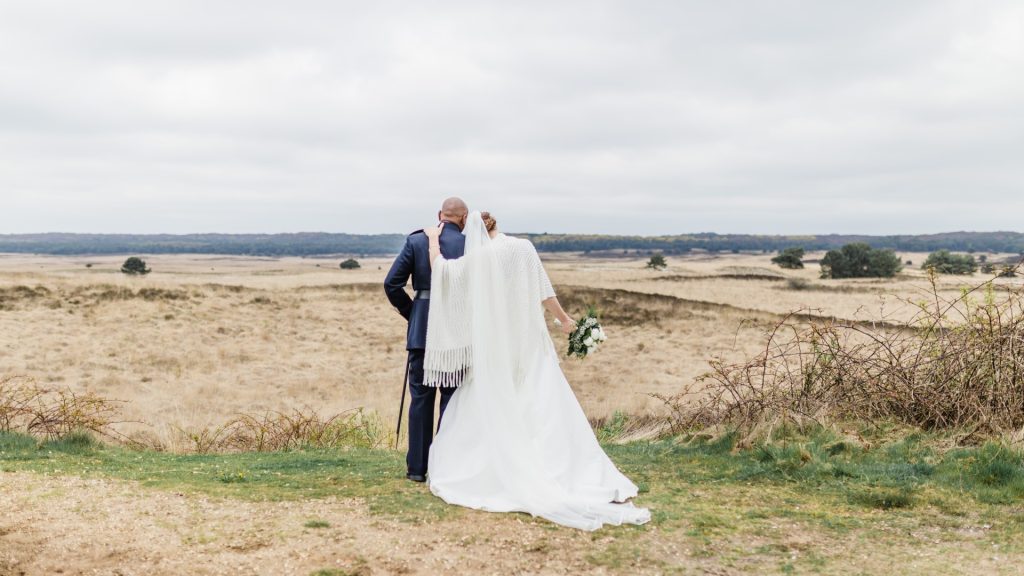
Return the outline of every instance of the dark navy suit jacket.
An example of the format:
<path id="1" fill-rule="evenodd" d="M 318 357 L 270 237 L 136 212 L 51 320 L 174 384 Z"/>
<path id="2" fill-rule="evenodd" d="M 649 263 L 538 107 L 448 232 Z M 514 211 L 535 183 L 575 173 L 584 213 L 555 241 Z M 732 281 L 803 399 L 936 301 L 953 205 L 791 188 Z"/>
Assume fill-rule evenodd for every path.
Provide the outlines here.
<path id="1" fill-rule="evenodd" d="M 401 252 L 396 259 L 385 279 L 385 291 L 390 302 L 408 322 L 407 343 L 407 350 L 425 349 L 429 304 L 429 300 L 414 300 L 405 292 L 405 287 L 411 276 L 413 291 L 429 290 L 431 285 L 431 268 L 429 260 L 429 244 L 426 235 L 420 230 L 409 235 Z M 447 259 L 455 259 L 464 256 L 465 238 L 456 224 L 446 222 L 439 239 L 441 254 Z"/>

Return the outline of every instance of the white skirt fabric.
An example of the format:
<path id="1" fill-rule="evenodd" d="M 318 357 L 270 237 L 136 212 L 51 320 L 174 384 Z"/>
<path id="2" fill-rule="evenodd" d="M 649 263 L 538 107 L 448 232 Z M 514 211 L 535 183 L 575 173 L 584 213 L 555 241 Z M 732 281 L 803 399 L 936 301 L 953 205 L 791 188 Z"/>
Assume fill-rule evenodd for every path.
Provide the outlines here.
<path id="1" fill-rule="evenodd" d="M 596 530 L 604 525 L 643 524 L 651 520 L 649 511 L 626 501 L 637 495 L 637 487 L 618 470 L 601 448 L 589 423 L 561 370 L 553 346 L 539 346 L 516 390 L 505 377 L 498 387 L 474 380 L 489 371 L 477 369 L 452 396 L 439 431 L 430 450 L 428 472 L 430 491 L 448 503 L 491 512 L 524 512 L 562 525 L 585 530 Z"/>

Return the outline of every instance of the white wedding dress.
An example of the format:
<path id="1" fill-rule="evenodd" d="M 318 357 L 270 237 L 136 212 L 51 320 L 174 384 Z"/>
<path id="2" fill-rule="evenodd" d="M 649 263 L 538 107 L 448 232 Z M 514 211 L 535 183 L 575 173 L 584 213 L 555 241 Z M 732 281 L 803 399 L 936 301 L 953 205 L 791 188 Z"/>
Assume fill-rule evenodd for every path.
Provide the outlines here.
<path id="1" fill-rule="evenodd" d="M 432 386 L 461 384 L 449 402 L 440 429 L 430 449 L 428 475 L 430 490 L 448 503 L 494 512 L 525 512 L 570 527 L 593 531 L 606 524 L 643 524 L 650 520 L 650 512 L 625 501 L 637 495 L 637 487 L 620 473 L 601 448 L 562 371 L 543 316 L 542 301 L 555 294 L 532 243 L 499 234 L 491 240 L 478 212 L 473 212 L 466 225 L 466 255 L 458 260 L 435 259 L 433 267 L 424 382 Z"/>

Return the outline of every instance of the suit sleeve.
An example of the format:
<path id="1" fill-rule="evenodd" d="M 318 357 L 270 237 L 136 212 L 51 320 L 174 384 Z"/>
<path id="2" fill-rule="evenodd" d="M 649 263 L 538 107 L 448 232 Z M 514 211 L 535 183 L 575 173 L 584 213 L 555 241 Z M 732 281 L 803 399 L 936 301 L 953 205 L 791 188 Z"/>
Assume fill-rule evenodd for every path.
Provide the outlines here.
<path id="1" fill-rule="evenodd" d="M 405 245 L 393 264 L 385 279 L 384 288 L 389 301 L 407 321 L 410 317 L 412 306 L 412 300 L 406 292 L 405 287 L 411 276 L 413 269 L 413 250 L 411 242 L 407 239 Z"/>

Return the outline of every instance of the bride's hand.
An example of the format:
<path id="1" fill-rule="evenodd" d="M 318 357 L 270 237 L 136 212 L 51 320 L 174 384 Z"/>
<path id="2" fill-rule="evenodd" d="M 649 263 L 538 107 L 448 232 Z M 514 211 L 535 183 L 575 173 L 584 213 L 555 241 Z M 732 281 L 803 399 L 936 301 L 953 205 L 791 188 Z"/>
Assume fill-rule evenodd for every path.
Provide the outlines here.
<path id="1" fill-rule="evenodd" d="M 423 230 L 424 234 L 427 236 L 428 240 L 433 239 L 439 238 L 441 233 L 443 224 L 438 226 L 426 227 Z"/>
<path id="2" fill-rule="evenodd" d="M 570 317 L 567 314 L 565 318 L 559 319 L 560 329 L 564 334 L 568 335 L 574 332 L 576 328 L 576 322 Z"/>

